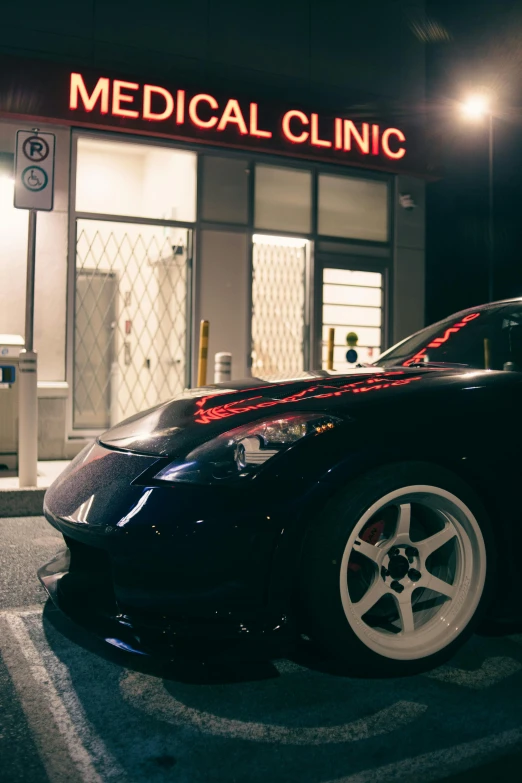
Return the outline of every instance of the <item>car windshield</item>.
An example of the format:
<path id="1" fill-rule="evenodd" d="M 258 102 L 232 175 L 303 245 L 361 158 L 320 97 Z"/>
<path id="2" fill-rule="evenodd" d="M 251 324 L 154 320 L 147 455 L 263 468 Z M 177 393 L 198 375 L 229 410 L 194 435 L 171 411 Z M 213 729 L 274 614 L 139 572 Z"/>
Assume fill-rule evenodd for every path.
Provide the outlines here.
<path id="1" fill-rule="evenodd" d="M 464 314 L 456 315 L 423 330 L 388 350 L 374 364 L 381 367 L 426 365 L 454 367 L 464 366 L 476 369 L 515 370 L 522 370 L 522 307 L 518 303 L 517 306 L 468 311 Z"/>

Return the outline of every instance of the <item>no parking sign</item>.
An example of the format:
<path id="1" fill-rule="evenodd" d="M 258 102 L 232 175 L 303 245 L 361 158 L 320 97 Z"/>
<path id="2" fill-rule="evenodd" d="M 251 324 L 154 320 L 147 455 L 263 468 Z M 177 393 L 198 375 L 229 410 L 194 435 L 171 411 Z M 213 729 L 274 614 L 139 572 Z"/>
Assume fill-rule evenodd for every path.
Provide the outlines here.
<path id="1" fill-rule="evenodd" d="M 49 211 L 53 209 L 54 181 L 55 134 L 19 130 L 17 134 L 15 172 L 15 183 L 14 206 L 20 209 L 42 210 Z"/>

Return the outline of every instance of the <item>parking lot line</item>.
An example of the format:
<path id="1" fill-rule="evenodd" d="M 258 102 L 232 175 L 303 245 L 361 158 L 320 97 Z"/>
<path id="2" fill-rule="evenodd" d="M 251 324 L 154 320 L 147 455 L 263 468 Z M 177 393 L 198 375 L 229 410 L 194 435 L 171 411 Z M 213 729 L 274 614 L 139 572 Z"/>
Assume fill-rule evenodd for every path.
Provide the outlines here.
<path id="1" fill-rule="evenodd" d="M 432 782 L 445 778 L 452 774 L 470 769 L 472 760 L 481 761 L 492 761 L 508 749 L 514 749 L 522 745 L 522 726 L 510 730 L 439 750 L 404 759 L 400 761 L 366 770 L 327 782 L 330 783 L 397 783 L 405 781 L 413 781 L 428 780 Z"/>
<path id="2" fill-rule="evenodd" d="M 83 783 L 103 783 L 108 780 L 124 780 L 125 776 L 108 753 L 102 741 L 94 732 L 75 693 L 66 666 L 49 651 L 47 664 L 31 639 L 21 615 L 9 610 L 0 614 L 27 666 L 34 682 L 37 686 L 37 694 L 28 690 L 26 672 L 15 665 L 14 656 L 4 655 L 5 661 L 20 698 L 21 703 L 31 728 L 35 734 L 44 765 L 51 781 L 69 779 L 79 780 Z M 69 758 L 74 764 L 73 778 L 63 778 L 64 769 L 57 770 L 55 762 L 46 748 L 52 745 L 48 722 L 42 719 L 42 711 L 49 711 Z M 61 690 L 66 694 L 67 707 L 55 684 L 51 675 L 58 675 Z M 103 778 L 95 769 L 94 758 L 103 770 Z M 90 738 L 90 753 L 81 738 Z M 26 616 L 37 614 L 33 609 L 22 613 Z"/>
<path id="3" fill-rule="evenodd" d="M 13 614 L 21 617 L 40 614 L 41 615 L 43 611 L 43 605 L 33 605 L 31 606 L 17 607 L 1 610 L 0 611 L 0 616 L 4 616 L 9 614 Z"/>
<path id="4" fill-rule="evenodd" d="M 204 710 L 188 706 L 166 691 L 164 683 L 155 677 L 141 673 L 126 671 L 120 679 L 120 692 L 127 702 L 173 725 L 191 726 L 210 735 L 280 745 L 311 746 L 328 744 L 353 743 L 397 731 L 418 720 L 428 710 L 425 704 L 401 700 L 366 717 L 337 725 L 292 728 L 284 725 L 226 718 Z"/>
<path id="5" fill-rule="evenodd" d="M 486 659 L 479 668 L 472 671 L 448 665 L 440 667 L 423 675 L 429 678 L 476 690 L 481 690 L 489 688 L 507 678 L 515 674 L 522 669 L 522 664 L 510 657 L 504 656 L 495 656 Z"/>

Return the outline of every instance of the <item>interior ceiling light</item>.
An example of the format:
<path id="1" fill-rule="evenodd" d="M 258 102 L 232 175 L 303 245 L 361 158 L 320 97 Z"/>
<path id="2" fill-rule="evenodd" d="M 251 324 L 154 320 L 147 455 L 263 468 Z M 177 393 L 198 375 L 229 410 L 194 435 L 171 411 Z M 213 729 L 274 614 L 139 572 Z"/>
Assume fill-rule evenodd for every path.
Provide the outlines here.
<path id="1" fill-rule="evenodd" d="M 273 236 L 258 234 L 253 234 L 253 240 L 254 244 L 262 244 L 279 246 L 298 247 L 304 247 L 308 244 L 308 240 L 297 237 Z"/>

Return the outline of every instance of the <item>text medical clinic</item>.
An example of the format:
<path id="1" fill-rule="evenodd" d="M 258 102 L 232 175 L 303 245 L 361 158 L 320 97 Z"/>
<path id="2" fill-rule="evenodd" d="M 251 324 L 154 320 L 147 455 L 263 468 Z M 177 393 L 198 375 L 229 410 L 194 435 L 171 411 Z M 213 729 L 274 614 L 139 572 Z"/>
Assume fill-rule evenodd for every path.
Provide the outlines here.
<path id="1" fill-rule="evenodd" d="M 341 154 L 354 151 L 362 155 L 377 156 L 382 154 L 390 160 L 399 160 L 406 155 L 406 137 L 403 131 L 394 127 L 383 128 L 375 123 L 362 122 L 357 125 L 351 120 L 338 117 L 321 120 L 320 114 L 314 112 L 306 113 L 298 109 L 289 109 L 281 115 L 277 129 L 272 129 L 263 124 L 258 103 L 254 102 L 242 106 L 237 99 L 232 98 L 220 103 L 212 94 L 200 93 L 189 95 L 186 90 L 178 89 L 175 94 L 161 86 L 100 77 L 90 91 L 86 85 L 81 73 L 71 73 L 69 107 L 71 111 L 81 110 L 88 112 L 98 111 L 102 115 L 169 124 L 171 134 L 187 124 L 193 128 L 218 134 L 230 128 L 235 129 L 240 136 L 269 140 L 277 134 L 290 143 L 337 151 Z"/>

